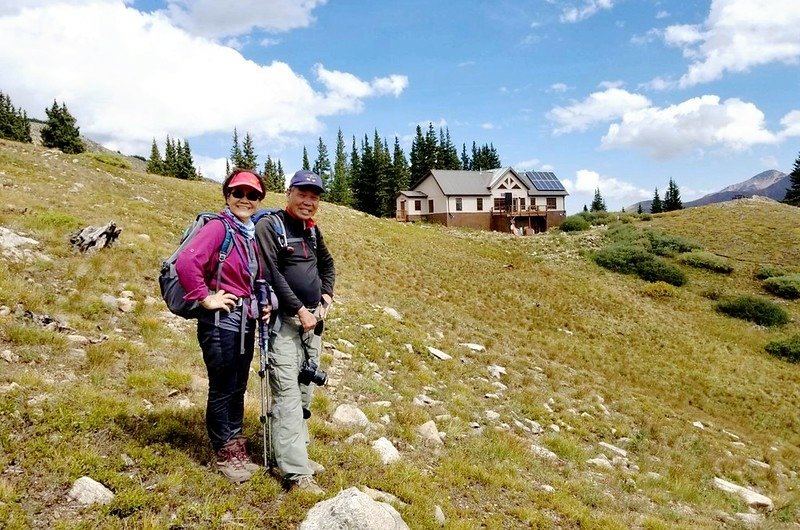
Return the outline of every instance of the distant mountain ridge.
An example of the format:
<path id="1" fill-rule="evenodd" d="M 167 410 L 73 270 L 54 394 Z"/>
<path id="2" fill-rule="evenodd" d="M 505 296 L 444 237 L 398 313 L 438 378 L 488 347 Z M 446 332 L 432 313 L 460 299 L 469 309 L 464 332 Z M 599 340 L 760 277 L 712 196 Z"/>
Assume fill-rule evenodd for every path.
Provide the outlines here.
<path id="1" fill-rule="evenodd" d="M 729 201 L 740 198 L 749 198 L 756 195 L 770 198 L 777 201 L 783 200 L 787 191 L 791 185 L 789 175 L 777 170 L 766 170 L 746 180 L 726 187 L 719 191 L 708 194 L 698 199 L 682 203 L 684 207 L 688 208 Z M 640 204 L 644 212 L 650 212 L 652 200 L 638 202 L 626 208 L 626 211 L 636 212 Z"/>

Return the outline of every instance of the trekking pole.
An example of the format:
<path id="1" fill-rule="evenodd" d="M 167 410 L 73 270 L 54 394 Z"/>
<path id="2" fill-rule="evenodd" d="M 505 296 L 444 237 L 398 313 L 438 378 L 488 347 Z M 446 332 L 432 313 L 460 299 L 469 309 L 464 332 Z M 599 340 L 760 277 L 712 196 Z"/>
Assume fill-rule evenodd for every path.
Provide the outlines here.
<path id="1" fill-rule="evenodd" d="M 257 297 L 259 308 L 259 336 L 260 362 L 259 369 L 260 385 L 261 413 L 260 420 L 262 427 L 262 435 L 264 467 L 271 470 L 271 428 L 267 424 L 268 417 L 271 417 L 271 391 L 268 381 L 266 381 L 267 371 L 269 365 L 267 344 L 269 332 L 268 325 L 261 317 L 261 313 L 262 309 L 270 304 L 270 300 L 267 293 L 267 284 L 264 279 L 256 280 L 257 293 Z"/>

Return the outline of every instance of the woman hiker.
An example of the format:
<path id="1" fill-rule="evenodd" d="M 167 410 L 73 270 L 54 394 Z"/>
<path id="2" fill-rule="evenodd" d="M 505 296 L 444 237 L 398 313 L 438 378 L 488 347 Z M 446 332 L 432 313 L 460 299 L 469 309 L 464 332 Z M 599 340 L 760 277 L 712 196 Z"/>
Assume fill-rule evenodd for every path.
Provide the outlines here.
<path id="1" fill-rule="evenodd" d="M 263 178 L 253 172 L 235 168 L 223 182 L 222 191 L 226 206 L 218 218 L 207 222 L 177 258 L 176 267 L 179 280 L 186 292 L 185 300 L 198 301 L 202 309 L 197 325 L 197 336 L 207 369 L 209 385 L 206 413 L 206 425 L 211 444 L 216 453 L 216 468 L 231 481 L 237 483 L 248 481 L 259 466 L 249 457 L 243 432 L 244 399 L 250 367 L 254 352 L 255 329 L 259 311 L 255 293 L 255 281 L 264 277 L 256 252 L 254 223 L 250 220 L 265 195 Z M 233 246 L 218 273 L 219 254 L 227 233 L 233 235 Z M 262 311 L 261 318 L 268 319 L 271 309 L 268 305 Z"/>

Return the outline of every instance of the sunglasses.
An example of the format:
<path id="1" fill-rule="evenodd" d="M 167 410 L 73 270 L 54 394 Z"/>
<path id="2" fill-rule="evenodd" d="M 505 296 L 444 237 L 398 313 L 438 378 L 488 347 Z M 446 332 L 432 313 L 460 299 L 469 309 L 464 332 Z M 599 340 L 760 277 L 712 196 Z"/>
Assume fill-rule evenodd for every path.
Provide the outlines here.
<path id="1" fill-rule="evenodd" d="M 262 193 L 255 191 L 249 191 L 245 192 L 242 188 L 235 188 L 230 191 L 230 195 L 237 199 L 241 199 L 245 197 L 250 201 L 255 202 L 262 200 Z"/>

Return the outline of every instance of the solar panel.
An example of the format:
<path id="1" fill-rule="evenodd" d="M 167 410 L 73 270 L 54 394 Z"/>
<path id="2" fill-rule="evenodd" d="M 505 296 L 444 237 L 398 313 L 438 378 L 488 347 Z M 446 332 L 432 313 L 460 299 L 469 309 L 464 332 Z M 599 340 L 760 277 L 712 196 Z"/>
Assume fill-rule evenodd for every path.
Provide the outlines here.
<path id="1" fill-rule="evenodd" d="M 564 187 L 553 172 L 546 172 L 528 171 L 526 174 L 538 191 L 566 191 Z"/>

